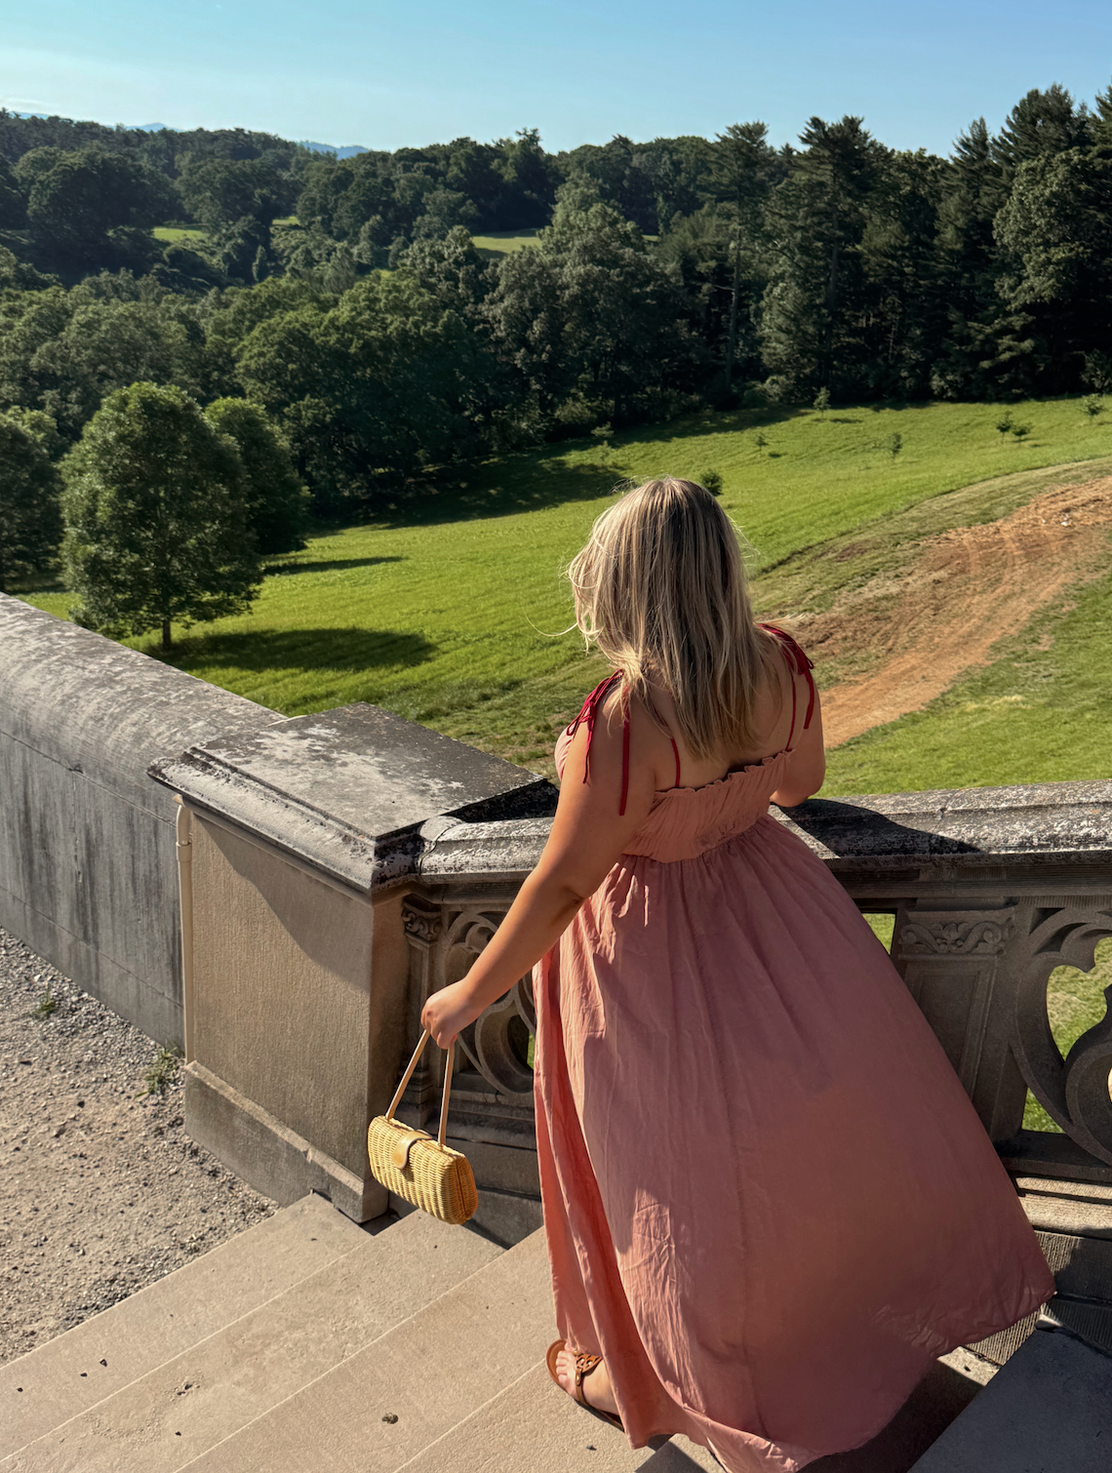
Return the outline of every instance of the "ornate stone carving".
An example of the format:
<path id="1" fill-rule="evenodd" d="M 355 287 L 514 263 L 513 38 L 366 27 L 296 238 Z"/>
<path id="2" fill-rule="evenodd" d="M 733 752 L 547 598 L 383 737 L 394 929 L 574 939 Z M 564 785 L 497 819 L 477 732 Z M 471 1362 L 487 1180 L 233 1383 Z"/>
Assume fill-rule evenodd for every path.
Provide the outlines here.
<path id="1" fill-rule="evenodd" d="M 1098 941 L 1112 934 L 1112 913 L 1074 906 L 1044 910 L 1027 939 L 1027 961 L 1018 980 L 1015 999 L 1016 1055 L 1030 1091 L 1066 1134 L 1100 1160 L 1112 1166 L 1112 1097 L 1109 1080 L 1112 1069 L 1112 1013 L 1106 1015 L 1076 1041 L 1064 1060 L 1051 1033 L 1047 1010 L 1047 984 L 1055 967 L 1068 964 L 1085 972 L 1093 968 Z M 1112 987 L 1105 989 L 1106 1004 L 1112 1004 Z"/>
<path id="2" fill-rule="evenodd" d="M 427 946 L 436 942 L 442 930 L 442 921 L 439 908 L 418 900 L 414 897 L 409 897 L 403 902 L 402 909 L 403 930 L 408 937 Z"/>
<path id="3" fill-rule="evenodd" d="M 529 1037 L 537 1028 L 530 977 L 523 977 L 500 999 L 487 1008 L 473 1024 L 461 1034 L 459 1042 L 460 1053 L 479 1075 L 500 1095 L 532 1097 L 533 1075 L 528 1059 Z M 436 986 L 445 985 L 463 976 L 489 942 L 502 918 L 501 912 L 468 910 L 456 915 L 448 927 L 445 938 L 442 975 L 438 976 Z"/>
<path id="4" fill-rule="evenodd" d="M 904 951 L 921 954 L 958 955 L 998 955 L 1003 952 L 1012 932 L 1012 918 L 1009 914 L 1002 919 L 994 917 L 957 920 L 912 921 L 905 924 L 900 933 L 900 940 Z"/>

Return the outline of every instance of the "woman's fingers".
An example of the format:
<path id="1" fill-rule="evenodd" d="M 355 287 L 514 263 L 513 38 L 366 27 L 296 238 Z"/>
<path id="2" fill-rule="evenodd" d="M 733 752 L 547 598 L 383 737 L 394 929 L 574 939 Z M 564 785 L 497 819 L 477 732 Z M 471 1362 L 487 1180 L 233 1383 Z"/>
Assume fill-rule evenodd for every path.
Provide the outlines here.
<path id="1" fill-rule="evenodd" d="M 445 1049 L 453 1042 L 458 1035 L 447 1028 L 442 1024 L 437 1015 L 437 1010 L 427 1004 L 421 1016 L 422 1027 L 428 1031 L 433 1041 L 438 1047 Z"/>

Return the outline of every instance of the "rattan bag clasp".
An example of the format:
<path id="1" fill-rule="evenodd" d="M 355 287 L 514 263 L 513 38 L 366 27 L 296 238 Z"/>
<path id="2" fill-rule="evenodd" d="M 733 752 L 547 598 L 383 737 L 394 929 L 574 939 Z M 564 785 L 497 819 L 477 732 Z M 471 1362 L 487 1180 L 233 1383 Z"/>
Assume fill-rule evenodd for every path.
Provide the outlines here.
<path id="1" fill-rule="evenodd" d="M 467 1221 L 477 1208 L 477 1195 L 473 1172 L 465 1155 L 445 1145 L 445 1138 L 455 1044 L 447 1050 L 439 1129 L 436 1140 L 428 1132 L 407 1126 L 393 1117 L 430 1034 L 425 1030 L 385 1116 L 375 1117 L 368 1126 L 368 1154 L 372 1175 L 391 1192 L 445 1222 L 458 1225 Z"/>

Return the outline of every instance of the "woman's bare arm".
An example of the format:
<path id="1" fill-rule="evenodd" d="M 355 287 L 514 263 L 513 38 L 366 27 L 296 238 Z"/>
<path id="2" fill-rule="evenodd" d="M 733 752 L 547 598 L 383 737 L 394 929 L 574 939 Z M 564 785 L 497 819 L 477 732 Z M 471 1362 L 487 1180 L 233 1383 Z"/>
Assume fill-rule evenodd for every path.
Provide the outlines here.
<path id="1" fill-rule="evenodd" d="M 657 779 L 652 762 L 646 760 L 644 726 L 634 720 L 631 732 L 630 773 L 625 815 L 618 813 L 622 779 L 622 722 L 620 705 L 616 695 L 600 710 L 590 751 L 590 781 L 583 782 L 589 735 L 585 724 L 576 733 L 567 752 L 557 809 L 550 835 L 537 865 L 521 887 L 504 920 L 465 978 L 431 995 L 422 1011 L 422 1023 L 443 1048 L 487 1007 L 510 989 L 555 943 L 587 897 L 594 893 L 649 813 Z"/>
<path id="2" fill-rule="evenodd" d="M 780 785 L 770 800 L 782 807 L 790 807 L 802 802 L 821 788 L 824 780 L 826 767 L 820 698 L 816 689 L 811 723 L 796 739 Z M 804 699 L 809 698 L 809 691 L 804 687 Z"/>

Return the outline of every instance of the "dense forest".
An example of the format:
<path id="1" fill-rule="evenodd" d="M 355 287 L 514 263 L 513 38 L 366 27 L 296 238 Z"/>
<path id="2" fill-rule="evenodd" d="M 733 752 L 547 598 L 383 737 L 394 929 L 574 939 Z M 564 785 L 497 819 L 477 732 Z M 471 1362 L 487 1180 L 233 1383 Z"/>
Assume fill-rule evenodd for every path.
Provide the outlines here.
<path id="1" fill-rule="evenodd" d="M 110 395 L 139 381 L 179 390 L 203 409 L 225 399 L 247 401 L 265 416 L 320 514 L 346 514 L 454 461 L 587 431 L 663 419 L 705 406 L 940 398 L 969 400 L 1112 391 L 1112 86 L 1088 106 L 1057 85 L 1024 96 L 995 135 L 979 119 L 957 140 L 950 158 L 888 149 L 855 117 L 807 123 L 797 146 L 771 147 L 763 123 L 734 124 L 718 136 L 608 142 L 550 155 L 532 130 L 488 144 L 468 140 L 339 158 L 247 130 L 153 132 L 0 112 L 0 414 L 21 454 L 60 462 Z M 525 248 L 498 254 L 473 242 L 493 232 L 537 233 Z"/>

